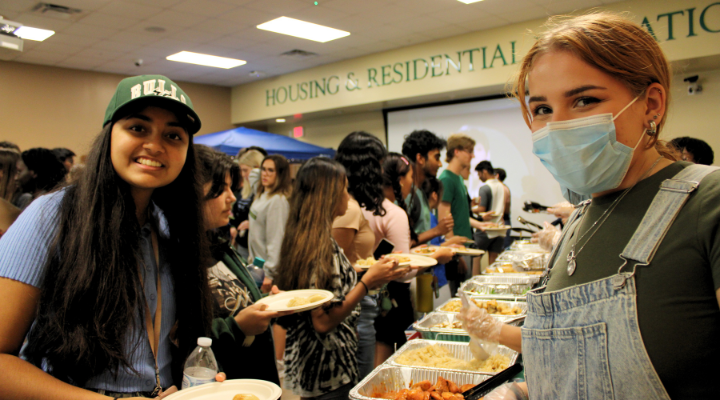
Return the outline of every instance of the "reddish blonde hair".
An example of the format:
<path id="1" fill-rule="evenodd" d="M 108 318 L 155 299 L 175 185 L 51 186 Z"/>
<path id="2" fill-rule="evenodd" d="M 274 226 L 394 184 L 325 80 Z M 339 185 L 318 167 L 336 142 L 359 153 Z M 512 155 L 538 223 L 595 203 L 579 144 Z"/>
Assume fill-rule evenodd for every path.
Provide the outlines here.
<path id="1" fill-rule="evenodd" d="M 669 154 L 665 144 L 657 140 L 668 116 L 671 76 L 669 63 L 654 37 L 639 25 L 621 14 L 605 11 L 575 17 L 563 16 L 551 17 L 545 25 L 546 31 L 538 36 L 537 40 L 522 61 L 511 92 L 520 101 L 524 119 L 529 127 L 532 116 L 526 102 L 526 81 L 536 59 L 546 53 L 559 50 L 569 52 L 591 66 L 611 76 L 621 82 L 635 96 L 642 95 L 650 84 L 659 83 L 664 89 L 666 98 L 665 113 L 657 123 L 657 134 L 651 142 L 664 157 Z"/>

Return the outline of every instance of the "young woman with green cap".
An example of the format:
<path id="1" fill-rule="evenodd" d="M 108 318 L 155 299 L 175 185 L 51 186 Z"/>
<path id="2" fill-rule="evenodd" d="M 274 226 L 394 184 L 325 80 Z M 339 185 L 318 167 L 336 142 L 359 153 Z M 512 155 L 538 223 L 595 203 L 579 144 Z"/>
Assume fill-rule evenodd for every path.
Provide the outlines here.
<path id="1" fill-rule="evenodd" d="M 0 305 L 0 398 L 45 399 L 101 399 L 125 397 L 153 397 L 181 381 L 183 363 L 199 337 L 210 333 L 211 302 L 205 266 L 207 246 L 201 205 L 202 189 L 198 183 L 192 137 L 201 127 L 189 97 L 171 80 L 158 74 L 127 78 L 121 81 L 107 109 L 102 129 L 88 156 L 86 171 L 77 183 L 36 199 L 0 240 L 0 291 L 6 299 Z"/>

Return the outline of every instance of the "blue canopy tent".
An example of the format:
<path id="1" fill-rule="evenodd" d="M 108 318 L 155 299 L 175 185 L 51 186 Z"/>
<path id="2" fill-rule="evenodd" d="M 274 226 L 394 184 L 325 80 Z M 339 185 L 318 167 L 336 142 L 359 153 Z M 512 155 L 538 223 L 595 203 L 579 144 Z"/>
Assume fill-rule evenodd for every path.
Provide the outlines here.
<path id="1" fill-rule="evenodd" d="M 194 143 L 202 144 L 223 152 L 234 157 L 240 149 L 252 146 L 258 146 L 264 148 L 270 154 L 280 154 L 291 160 L 306 160 L 315 156 L 324 155 L 330 157 L 334 157 L 335 153 L 333 149 L 320 147 L 288 137 L 242 127 L 233 129 L 194 137 Z"/>

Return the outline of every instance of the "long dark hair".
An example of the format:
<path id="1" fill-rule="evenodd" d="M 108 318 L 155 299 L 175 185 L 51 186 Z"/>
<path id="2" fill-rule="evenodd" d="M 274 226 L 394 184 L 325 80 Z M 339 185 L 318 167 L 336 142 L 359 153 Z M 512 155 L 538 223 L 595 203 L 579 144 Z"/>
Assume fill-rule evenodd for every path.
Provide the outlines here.
<path id="1" fill-rule="evenodd" d="M 348 191 L 362 207 L 378 216 L 384 216 L 386 212 L 382 205 L 384 199 L 381 161 L 387 156 L 387 151 L 381 141 L 376 137 L 366 132 L 357 131 L 351 133 L 343 139 L 338 148 L 335 159 L 344 166 L 347 172 L 348 184 Z"/>
<path id="2" fill-rule="evenodd" d="M 290 210 L 281 249 L 280 269 L 275 283 L 283 290 L 308 289 L 313 278 L 317 288 L 324 289 L 329 286 L 334 270 L 333 260 L 332 227 L 333 214 L 344 192 L 346 177 L 344 168 L 337 162 L 324 157 L 315 157 L 306 162 L 298 171 L 292 198 L 290 202 Z"/>
<path id="3" fill-rule="evenodd" d="M 67 173 L 67 170 L 64 165 L 51 150 L 44 148 L 32 148 L 22 152 L 21 156 L 28 170 L 32 170 L 36 176 L 29 181 L 23 188 L 24 192 L 33 193 L 38 190 L 45 192 L 49 192 L 57 186 L 62 183 Z"/>
<path id="4" fill-rule="evenodd" d="M 288 198 L 289 198 L 292 192 L 292 181 L 290 173 L 289 164 L 288 160 L 284 156 L 277 154 L 265 156 L 261 164 L 261 168 L 266 160 L 270 160 L 274 162 L 276 173 L 276 179 L 274 185 L 269 189 L 268 196 L 271 196 L 277 194 L 281 194 Z M 262 195 L 266 190 L 262 184 L 260 184 L 257 192 L 258 196 Z"/>
<path id="5" fill-rule="evenodd" d="M 234 162 L 230 156 L 222 152 L 213 149 L 207 146 L 195 143 L 194 147 L 199 166 L 200 184 L 203 186 L 208 183 L 212 183 L 209 192 L 204 196 L 204 200 L 216 198 L 226 189 L 226 185 L 225 178 L 229 172 L 231 179 L 231 190 L 234 192 L 240 189 L 240 166 Z"/>
<path id="6" fill-rule="evenodd" d="M 133 351 L 127 344 L 132 333 L 144 332 L 144 296 L 138 267 L 142 261 L 139 241 L 141 230 L 129 184 L 120 178 L 113 167 L 111 156 L 112 123 L 108 123 L 94 142 L 88 157 L 86 170 L 76 184 L 67 187 L 60 206 L 56 233 L 46 266 L 46 273 L 42 283 L 37 318 L 30 332 L 26 354 L 30 362 L 38 366 L 45 365 L 49 373 L 59 379 L 81 386 L 90 378 L 108 369 L 116 376 L 122 366 L 137 374 L 126 355 Z M 194 347 L 197 337 L 208 335 L 211 324 L 212 310 L 206 271 L 208 245 L 206 241 L 201 203 L 202 190 L 196 175 L 196 159 L 191 136 L 185 163 L 178 177 L 169 185 L 153 190 L 152 201 L 164 214 L 167 221 L 168 238 L 158 235 L 160 246 L 171 268 L 177 314 L 176 338 L 179 346 L 173 358 L 173 375 L 178 380 L 184 360 Z"/>

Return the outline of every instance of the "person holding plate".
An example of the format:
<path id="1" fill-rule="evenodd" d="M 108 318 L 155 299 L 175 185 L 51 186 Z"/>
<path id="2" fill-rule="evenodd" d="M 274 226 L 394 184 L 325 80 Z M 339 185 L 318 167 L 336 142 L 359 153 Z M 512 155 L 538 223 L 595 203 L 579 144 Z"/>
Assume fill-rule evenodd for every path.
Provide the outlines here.
<path id="1" fill-rule="evenodd" d="M 287 329 L 284 360 L 285 369 L 284 387 L 304 398 L 333 399 L 346 398 L 358 379 L 358 365 L 356 354 L 358 340 L 356 330 L 360 301 L 369 291 L 404 275 L 410 270 L 406 267 L 398 267 L 394 259 L 384 259 L 369 268 L 359 281 L 354 269 L 332 236 L 332 223 L 334 218 L 345 213 L 349 199 L 346 174 L 341 164 L 326 158 L 316 157 L 306 162 L 297 173 L 289 215 L 281 250 L 280 268 L 275 281 L 282 290 L 309 289 L 326 289 L 336 296 L 327 303 L 316 309 L 281 318 L 278 322 Z"/>
<path id="2" fill-rule="evenodd" d="M 206 225 L 211 246 L 212 266 L 208 270 L 208 279 L 214 299 L 213 341 L 212 345 L 217 361 L 228 379 L 260 379 L 280 385 L 275 359 L 275 353 L 270 323 L 272 319 L 288 314 L 288 312 L 267 311 L 267 305 L 255 303 L 263 297 L 256 283 L 239 254 L 214 230 L 229 225 L 233 204 L 236 200 L 234 193 L 239 189 L 241 176 L 240 167 L 227 155 L 203 145 L 196 145 L 195 149 L 200 166 L 200 176 L 203 187 L 203 206 Z M 270 293 L 279 294 L 277 287 L 273 287 Z"/>

